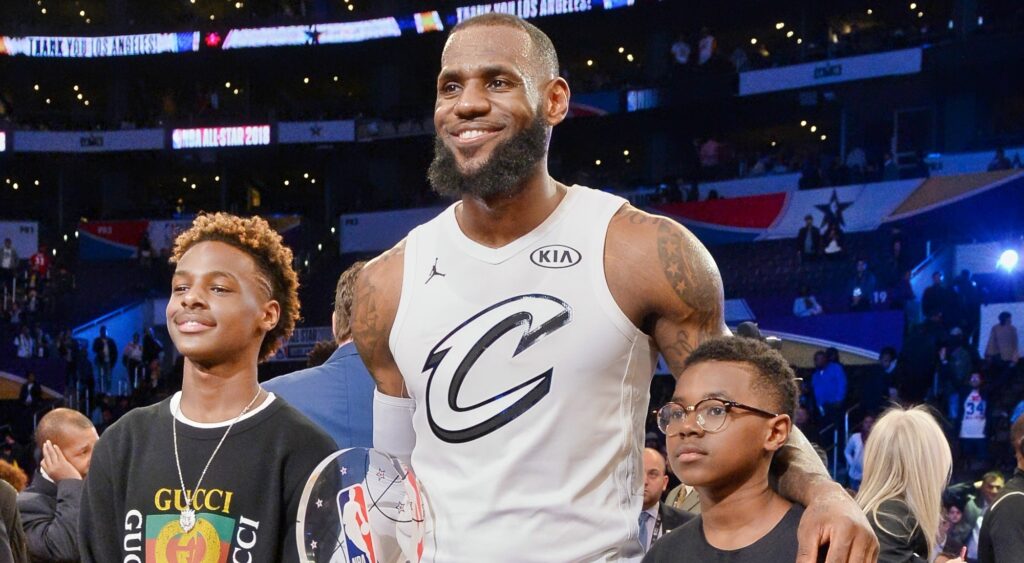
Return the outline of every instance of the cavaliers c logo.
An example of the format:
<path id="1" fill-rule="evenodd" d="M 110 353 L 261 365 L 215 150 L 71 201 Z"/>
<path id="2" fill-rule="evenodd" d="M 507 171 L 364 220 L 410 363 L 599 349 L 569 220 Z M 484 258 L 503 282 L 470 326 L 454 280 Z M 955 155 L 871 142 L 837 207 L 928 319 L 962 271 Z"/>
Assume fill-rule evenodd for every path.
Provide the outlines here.
<path id="1" fill-rule="evenodd" d="M 423 369 L 430 372 L 426 390 L 426 406 L 430 427 L 439 439 L 452 443 L 461 443 L 473 440 L 495 431 L 524 413 L 548 394 L 554 369 L 550 367 L 541 373 L 516 374 L 507 367 L 509 361 L 525 352 L 545 336 L 568 324 L 572 316 L 571 308 L 561 300 L 547 295 L 527 294 L 507 299 L 485 309 L 461 324 L 439 342 L 430 352 Z M 496 372 L 502 374 L 500 379 L 492 376 Z"/>

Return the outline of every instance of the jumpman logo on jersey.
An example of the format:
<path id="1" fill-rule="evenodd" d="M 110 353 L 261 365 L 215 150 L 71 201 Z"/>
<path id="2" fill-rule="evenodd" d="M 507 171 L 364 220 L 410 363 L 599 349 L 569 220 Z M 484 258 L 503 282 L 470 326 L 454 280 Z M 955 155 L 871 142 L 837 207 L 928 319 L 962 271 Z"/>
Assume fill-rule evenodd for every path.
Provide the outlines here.
<path id="1" fill-rule="evenodd" d="M 425 285 L 431 281 L 435 276 L 440 277 L 446 277 L 447 274 L 441 273 L 437 270 L 437 266 L 438 258 L 435 258 L 435 262 L 432 268 L 428 278 L 425 283 Z"/>

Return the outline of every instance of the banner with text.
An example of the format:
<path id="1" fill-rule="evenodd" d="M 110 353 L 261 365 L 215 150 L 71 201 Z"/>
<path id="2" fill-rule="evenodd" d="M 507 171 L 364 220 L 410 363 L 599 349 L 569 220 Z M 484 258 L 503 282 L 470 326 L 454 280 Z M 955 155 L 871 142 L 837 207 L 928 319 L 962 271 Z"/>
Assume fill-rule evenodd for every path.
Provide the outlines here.
<path id="1" fill-rule="evenodd" d="M 823 61 L 740 73 L 739 95 L 743 96 L 859 80 L 887 76 L 920 73 L 922 64 L 922 48 L 913 48 L 883 53 L 834 59 Z"/>

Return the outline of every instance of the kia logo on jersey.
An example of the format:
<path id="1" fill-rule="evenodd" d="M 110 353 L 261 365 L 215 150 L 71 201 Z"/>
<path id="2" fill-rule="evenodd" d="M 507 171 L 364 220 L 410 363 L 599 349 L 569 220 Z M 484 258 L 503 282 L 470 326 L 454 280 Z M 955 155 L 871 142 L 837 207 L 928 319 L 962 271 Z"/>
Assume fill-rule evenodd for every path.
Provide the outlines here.
<path id="1" fill-rule="evenodd" d="M 557 269 L 570 267 L 580 262 L 582 257 L 580 252 L 570 247 L 563 245 L 549 245 L 536 249 L 531 253 L 530 258 L 535 265 L 547 268 Z"/>
<path id="2" fill-rule="evenodd" d="M 517 373 L 511 369 L 503 369 L 511 359 L 530 353 L 530 349 L 544 338 L 570 323 L 572 319 L 572 307 L 558 299 L 544 294 L 526 294 L 504 300 L 483 310 L 461 324 L 439 342 L 428 355 L 422 371 L 430 373 L 426 388 L 426 402 L 428 421 L 433 432 L 441 440 L 452 443 L 468 442 L 493 432 L 516 419 L 544 398 L 550 390 L 554 367 L 544 363 L 548 360 L 534 352 L 535 362 L 528 356 L 516 364 L 537 365 L 534 369 Z"/>

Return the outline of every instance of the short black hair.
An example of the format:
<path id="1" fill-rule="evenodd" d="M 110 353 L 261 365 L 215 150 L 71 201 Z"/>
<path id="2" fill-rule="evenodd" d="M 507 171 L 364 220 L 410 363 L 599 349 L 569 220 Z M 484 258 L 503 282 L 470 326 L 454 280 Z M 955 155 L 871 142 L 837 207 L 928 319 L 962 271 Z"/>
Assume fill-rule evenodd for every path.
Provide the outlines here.
<path id="1" fill-rule="evenodd" d="M 551 39 L 536 26 L 514 15 L 509 14 L 492 12 L 476 16 L 463 21 L 456 25 L 449 33 L 449 37 L 459 31 L 473 26 L 502 26 L 515 28 L 524 31 L 530 39 L 530 46 L 533 55 L 532 59 L 540 64 L 538 68 L 553 77 L 558 76 L 560 68 L 557 53 Z"/>
<path id="2" fill-rule="evenodd" d="M 1004 311 L 999 314 L 998 319 L 1000 323 L 1005 323 L 1008 319 L 1012 318 L 1012 314 L 1008 311 Z"/>
<path id="3" fill-rule="evenodd" d="M 795 373 L 780 352 L 776 351 L 763 341 L 752 338 L 734 336 L 714 338 L 702 344 L 690 354 L 684 363 L 683 370 L 699 363 L 711 361 L 725 361 L 743 363 L 753 367 L 756 375 L 752 382 L 752 390 L 768 396 L 776 413 L 793 416 L 798 402 L 799 392 Z"/>

